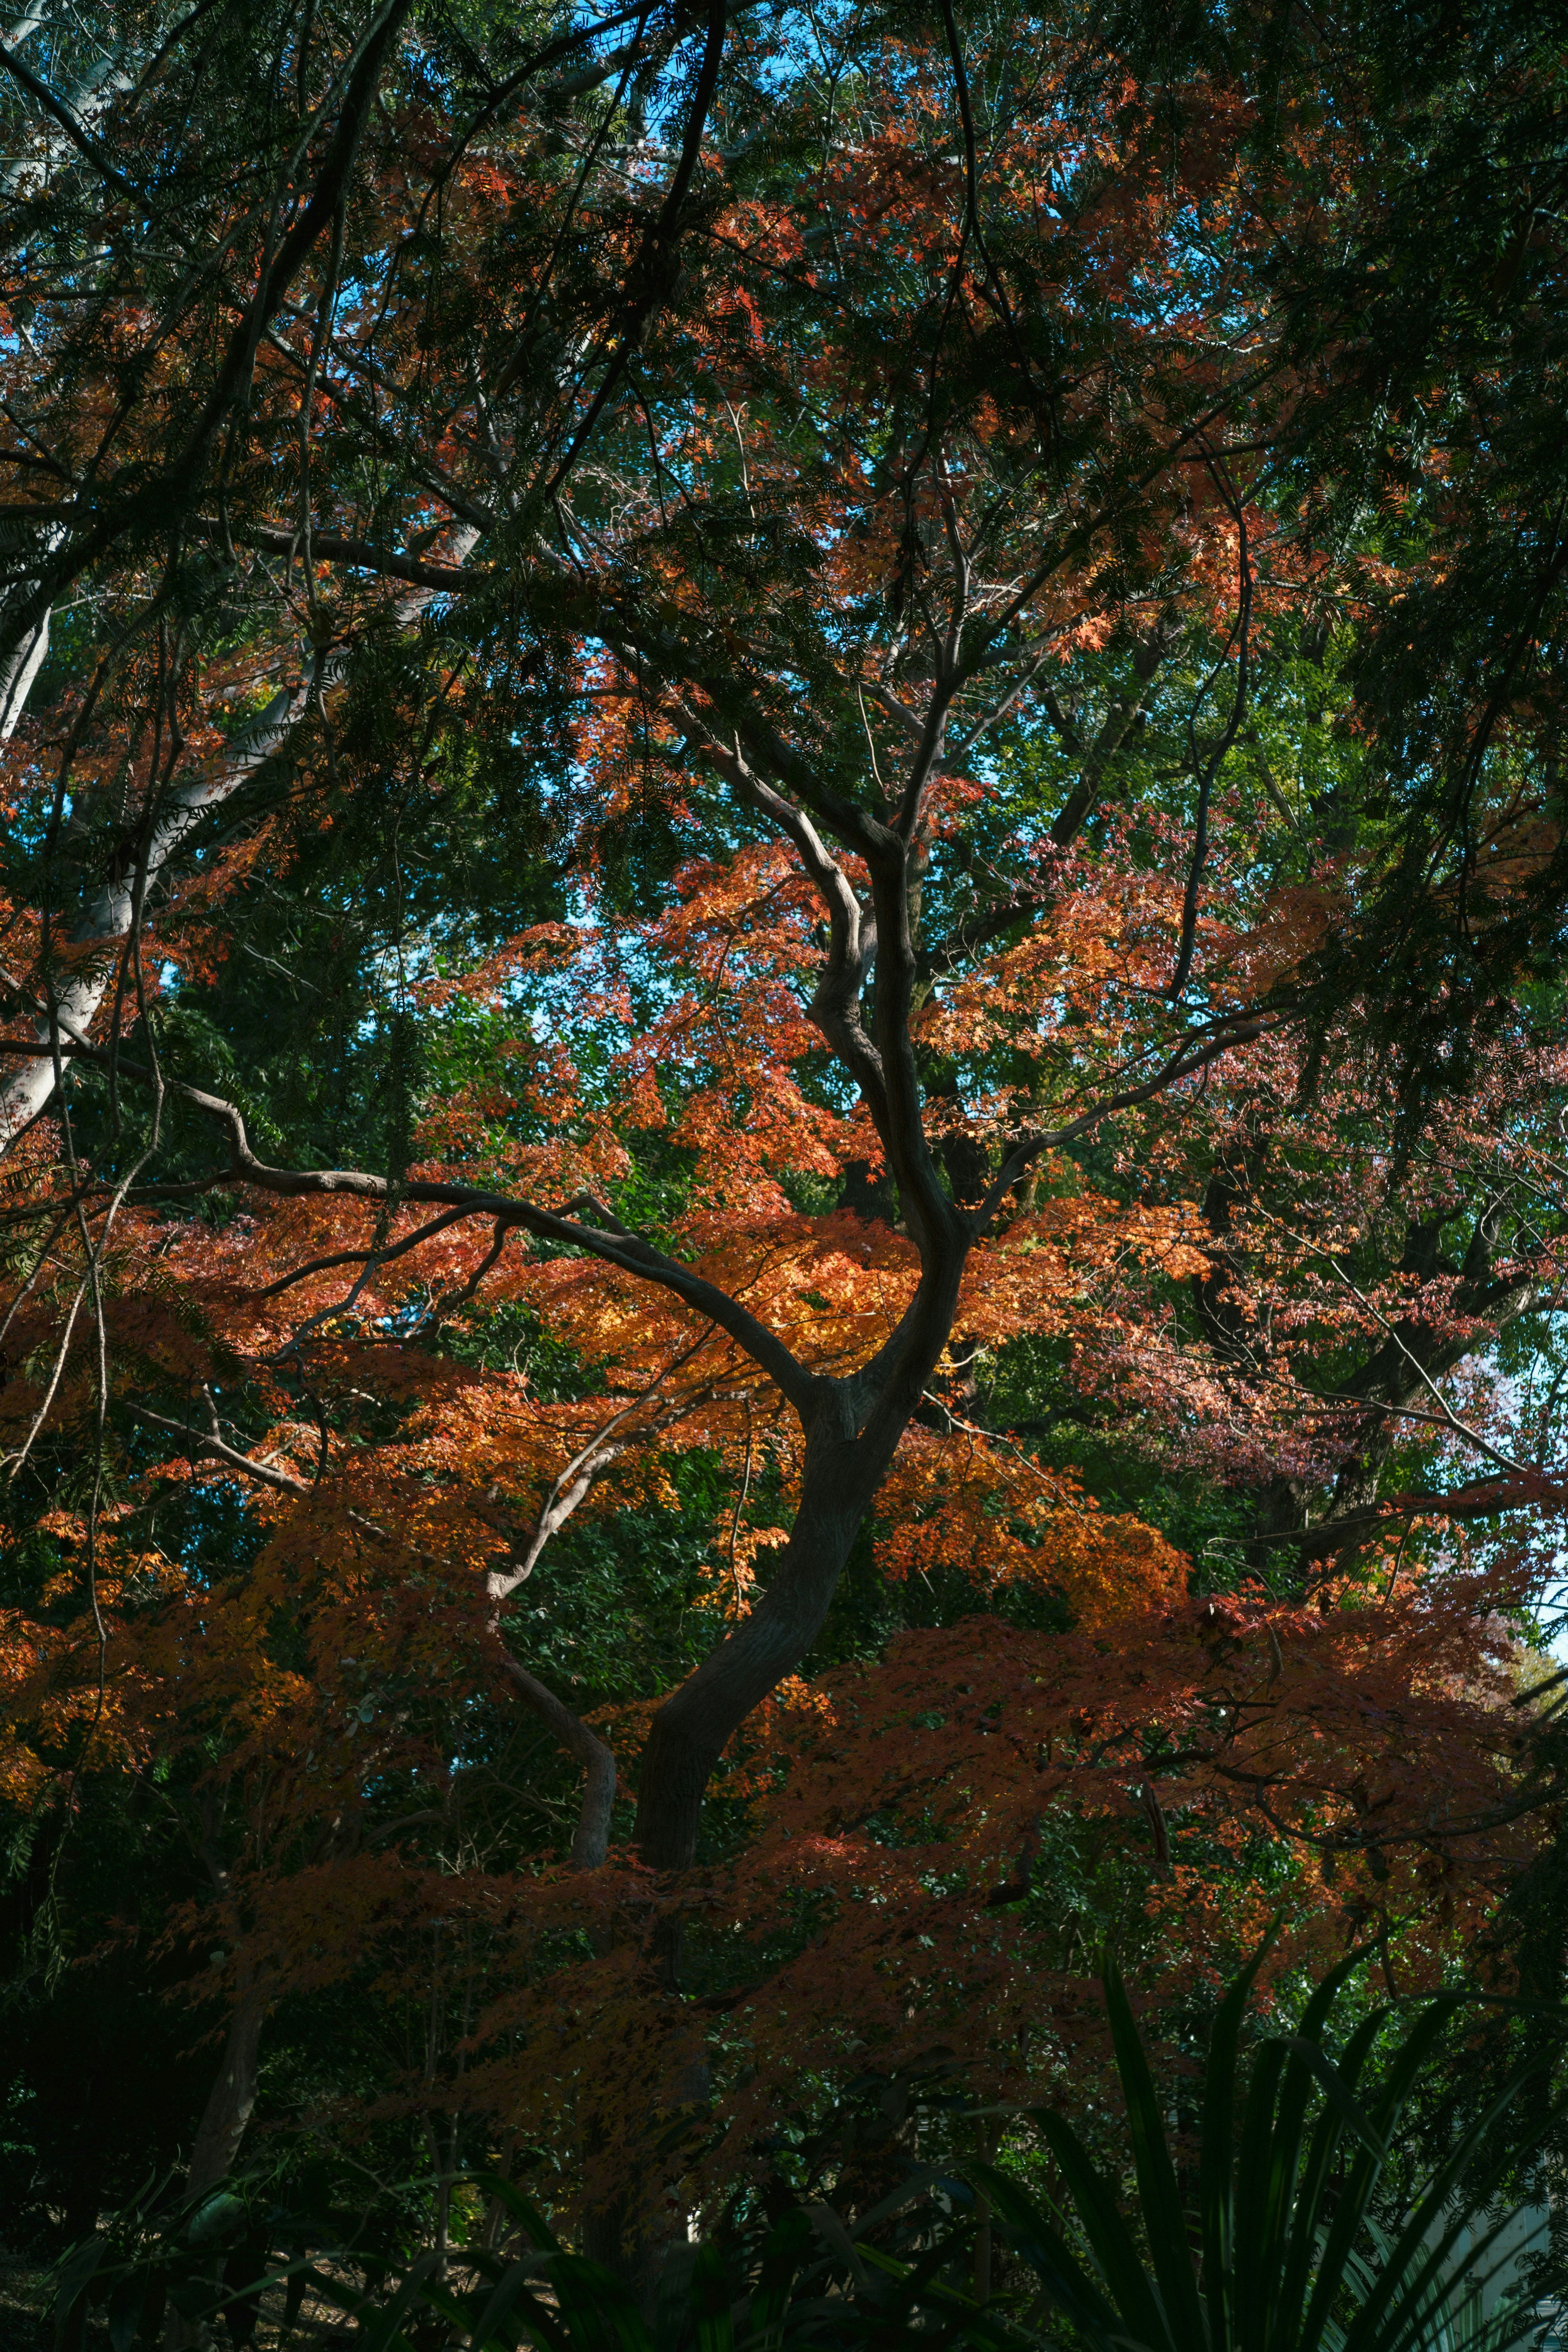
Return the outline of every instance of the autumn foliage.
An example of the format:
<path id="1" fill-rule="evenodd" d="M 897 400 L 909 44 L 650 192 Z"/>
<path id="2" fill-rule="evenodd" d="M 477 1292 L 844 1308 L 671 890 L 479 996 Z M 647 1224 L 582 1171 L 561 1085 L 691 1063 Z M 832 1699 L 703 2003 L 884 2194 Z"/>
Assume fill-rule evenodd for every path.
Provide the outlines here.
<path id="1" fill-rule="evenodd" d="M 1493 385 L 1557 382 L 1540 313 L 1562 268 L 1555 231 L 1531 225 L 1490 308 L 1427 302 L 1427 341 L 1400 340 L 1427 267 L 1406 159 L 1468 171 L 1480 134 L 1534 137 L 1546 67 L 1515 58 L 1478 100 L 1440 27 L 1394 98 L 1374 26 L 1348 13 L 1341 48 L 1044 12 L 814 22 L 675 8 L 597 26 L 478 9 L 472 37 L 412 5 L 275 12 L 289 84 L 252 156 L 183 31 L 62 145 L 35 109 L 15 236 L 29 276 L 1 356 L 12 423 L 3 1204 L 9 1574 L 0 1622 L 0 1795 L 33 1874 L 17 1948 L 144 1974 L 216 2082 L 171 2141 L 204 2186 L 263 2137 L 448 2168 L 497 2153 L 602 2246 L 800 2175 L 821 2119 L 864 2078 L 942 2081 L 1021 2108 L 1102 2063 L 1092 1981 L 1108 1938 L 1179 2030 L 1277 1916 L 1268 1981 L 1287 1990 L 1361 1938 L 1395 1990 L 1519 1976 L 1509 1909 L 1557 1835 L 1546 1610 L 1563 1509 L 1560 697 L 1550 642 L 1564 562 L 1530 542 L 1550 440 L 1486 438 Z M 124 237 L 133 173 L 188 243 L 180 265 Z M 85 1860 L 123 1818 L 157 1866 L 105 1893 Z"/>

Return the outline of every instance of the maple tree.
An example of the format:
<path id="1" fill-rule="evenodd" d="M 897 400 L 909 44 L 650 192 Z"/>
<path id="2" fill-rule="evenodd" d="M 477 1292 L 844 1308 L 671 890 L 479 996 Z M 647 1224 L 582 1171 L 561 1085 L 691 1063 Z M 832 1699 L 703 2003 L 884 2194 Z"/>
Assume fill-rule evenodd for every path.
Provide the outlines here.
<path id="1" fill-rule="evenodd" d="M 1106 1908 L 1201 1986 L 1282 1906 L 1281 1977 L 1379 1922 L 1389 1973 L 1439 1978 L 1538 1851 L 1555 1769 L 1516 1654 L 1553 1559 L 1562 1141 L 1555 645 L 1563 543 L 1541 537 L 1553 393 L 1552 63 L 1511 16 L 1482 100 L 1438 11 L 1396 100 L 1377 26 L 1346 13 L 1346 48 L 1051 12 L 828 18 L 673 8 L 579 19 L 396 7 L 136 22 L 91 117 L 30 67 L 8 383 L 8 770 L 5 1391 L 17 1575 L 5 1622 L 5 1797 L 59 1857 L 110 1789 L 156 1790 L 188 1852 L 172 1930 L 219 1947 L 196 1985 L 228 2018 L 216 2080 L 188 2144 L 196 2187 L 235 2161 L 268 2020 L 371 1987 L 390 2018 L 370 2118 L 416 2117 L 439 2169 L 478 2131 L 548 2154 L 608 2247 L 669 2180 L 706 2197 L 761 2175 L 786 2102 L 803 2117 L 863 2052 L 893 2073 L 956 2047 L 993 2088 L 1066 2066 Z M 1461 303 L 1470 247 L 1429 252 L 1434 185 L 1470 190 L 1495 163 L 1505 260 Z"/>

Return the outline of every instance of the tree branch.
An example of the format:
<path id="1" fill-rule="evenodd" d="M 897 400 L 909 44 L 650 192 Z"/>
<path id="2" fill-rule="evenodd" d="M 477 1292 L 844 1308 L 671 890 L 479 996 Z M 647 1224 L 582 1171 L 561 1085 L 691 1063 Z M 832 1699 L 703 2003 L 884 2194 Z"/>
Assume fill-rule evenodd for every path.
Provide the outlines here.
<path id="1" fill-rule="evenodd" d="M 118 194 L 139 205 L 143 202 L 139 191 L 118 170 L 100 145 L 85 131 L 68 106 L 59 100 L 15 52 L 0 44 L 0 69 L 10 75 L 61 128 L 69 141 Z"/>
<path id="2" fill-rule="evenodd" d="M 570 1857 L 574 1870 L 590 1872 L 603 1864 L 607 1851 L 617 1779 L 614 1754 L 580 1717 L 508 1654 L 503 1653 L 501 1665 L 527 1705 L 560 1744 L 583 1767 L 585 1778 Z"/>
<path id="3" fill-rule="evenodd" d="M 1513 1479 L 1495 1474 L 1443 1492 L 1404 1491 L 1313 1526 L 1265 1535 L 1256 1539 L 1262 1544 L 1288 1546 L 1307 1557 L 1329 1557 L 1364 1543 L 1380 1528 L 1427 1517 L 1463 1518 L 1487 1516 L 1508 1509 L 1524 1507 L 1568 1512 L 1568 1489 L 1527 1468 Z"/>
<path id="4" fill-rule="evenodd" d="M 801 1364 L 777 1334 L 716 1285 L 696 1276 L 624 1227 L 610 1232 L 546 1211 L 509 1195 L 454 1182 L 419 1179 L 404 1181 L 394 1189 L 397 1200 L 448 1207 L 519 1227 L 539 1238 L 577 1248 L 675 1295 L 728 1334 L 777 1385 L 808 1427 L 829 1383 Z M 170 1079 L 166 1087 L 228 1129 L 231 1162 L 204 1180 L 209 1189 L 245 1184 L 287 1198 L 346 1198 L 382 1202 L 394 1193 L 386 1178 L 361 1170 L 283 1170 L 258 1160 L 249 1147 L 243 1116 L 235 1105 L 186 1082 Z M 109 1068 L 111 1059 L 102 1049 L 65 1039 L 61 1050 L 65 1056 Z M 111 1065 L 123 1076 L 147 1082 L 153 1074 L 118 1056 Z M 37 1055 L 47 1048 L 0 1040 L 6 1049 Z"/>
<path id="5" fill-rule="evenodd" d="M 311 530 L 310 547 L 313 556 L 445 593 L 456 593 L 488 583 L 494 575 L 490 569 L 473 570 L 452 564 L 432 562 L 338 533 Z M 253 527 L 234 534 L 238 543 L 289 557 L 298 552 L 302 545 L 301 533 L 267 527 Z M 205 525 L 204 535 L 215 539 L 222 537 L 217 525 Z"/>
<path id="6" fill-rule="evenodd" d="M 1275 1024 L 1260 1017 L 1248 1021 L 1189 1054 L 1185 1043 L 1149 1080 L 1113 1094 L 1058 1129 L 1026 1137 L 1013 1149 L 978 1208 L 971 1213 L 976 1237 L 985 1232 L 1014 1185 L 1039 1154 L 1077 1139 L 1116 1111 L 1150 1100 L 1169 1087 L 1209 1065 L 1224 1054 L 1269 1033 Z"/>
<path id="7" fill-rule="evenodd" d="M 224 1442 L 214 1428 L 205 1433 L 134 1402 L 127 1402 L 125 1408 L 135 1420 L 178 1436 L 187 1454 L 214 1459 L 277 1490 L 304 1497 L 313 1492 L 309 1482 L 259 1462 Z"/>

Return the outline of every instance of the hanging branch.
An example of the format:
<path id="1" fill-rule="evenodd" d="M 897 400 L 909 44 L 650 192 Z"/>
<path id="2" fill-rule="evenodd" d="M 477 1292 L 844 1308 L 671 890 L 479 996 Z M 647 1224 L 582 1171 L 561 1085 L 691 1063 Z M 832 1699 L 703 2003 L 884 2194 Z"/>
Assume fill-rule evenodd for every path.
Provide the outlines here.
<path id="1" fill-rule="evenodd" d="M 1220 462 L 1206 449 L 1204 462 L 1238 529 L 1239 613 L 1219 661 L 1198 698 L 1198 705 L 1239 640 L 1238 682 L 1228 721 L 1200 774 L 1192 853 L 1184 898 L 1176 961 L 1167 992 L 1173 1001 L 1179 1000 L 1186 990 L 1194 955 L 1199 887 L 1207 857 L 1209 803 L 1213 784 L 1236 739 L 1246 710 L 1249 690 L 1249 627 L 1254 579 L 1249 562 L 1245 509 Z M 1196 754 L 1196 707 L 1189 727 Z"/>

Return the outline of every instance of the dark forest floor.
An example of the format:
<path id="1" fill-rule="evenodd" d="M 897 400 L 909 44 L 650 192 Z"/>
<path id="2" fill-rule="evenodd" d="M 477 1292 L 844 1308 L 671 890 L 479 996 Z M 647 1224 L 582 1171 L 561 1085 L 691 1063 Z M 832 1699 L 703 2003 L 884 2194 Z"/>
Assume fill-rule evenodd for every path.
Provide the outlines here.
<path id="1" fill-rule="evenodd" d="M 46 2272 L 39 2266 L 0 2257 L 0 2352 L 42 2352 L 49 2339 L 44 2315 Z"/>

